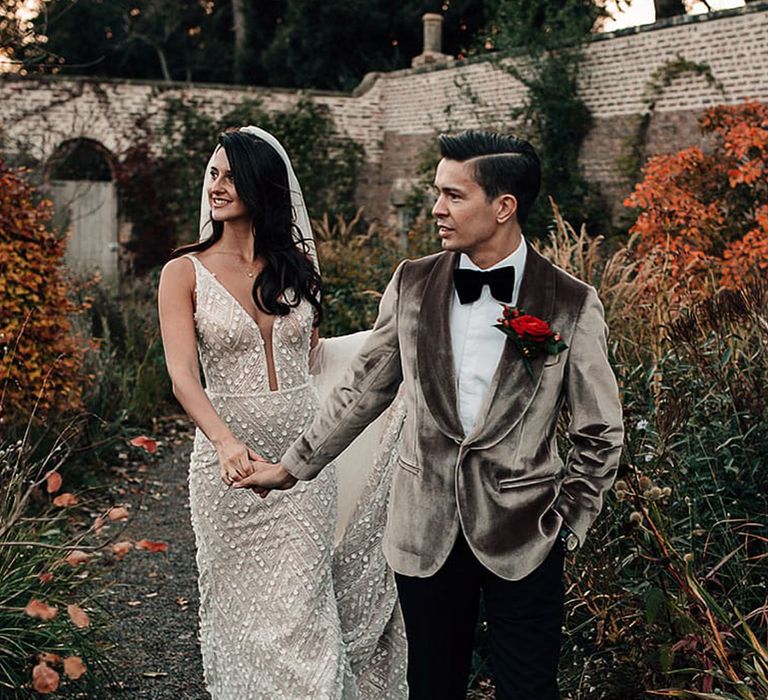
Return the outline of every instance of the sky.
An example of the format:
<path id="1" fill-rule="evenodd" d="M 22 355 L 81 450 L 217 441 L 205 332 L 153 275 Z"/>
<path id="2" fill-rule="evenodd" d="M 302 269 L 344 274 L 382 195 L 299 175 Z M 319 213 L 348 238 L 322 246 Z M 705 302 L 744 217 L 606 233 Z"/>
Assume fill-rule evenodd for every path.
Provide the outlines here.
<path id="1" fill-rule="evenodd" d="M 655 17 L 653 0 L 632 0 L 628 8 L 606 23 L 605 30 L 610 31 L 653 22 Z M 744 0 L 708 0 L 710 7 L 714 10 L 726 9 L 743 6 L 745 4 Z M 707 12 L 706 5 L 702 2 L 691 2 L 691 14 L 697 14 Z M 616 6 L 616 0 L 609 0 L 608 5 Z M 626 0 L 620 4 L 626 5 Z"/>

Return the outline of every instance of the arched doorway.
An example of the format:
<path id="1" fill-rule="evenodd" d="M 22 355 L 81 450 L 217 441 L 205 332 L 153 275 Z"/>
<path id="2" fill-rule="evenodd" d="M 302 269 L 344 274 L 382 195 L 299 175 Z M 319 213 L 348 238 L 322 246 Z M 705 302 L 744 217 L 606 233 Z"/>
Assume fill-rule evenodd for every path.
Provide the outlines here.
<path id="1" fill-rule="evenodd" d="M 83 137 L 62 142 L 48 162 L 46 172 L 55 206 L 55 222 L 61 229 L 70 228 L 70 234 L 65 259 L 69 267 L 78 273 L 91 274 L 98 271 L 106 281 L 117 282 L 119 250 L 118 239 L 117 194 L 113 176 L 113 157 L 106 148 L 96 141 Z"/>

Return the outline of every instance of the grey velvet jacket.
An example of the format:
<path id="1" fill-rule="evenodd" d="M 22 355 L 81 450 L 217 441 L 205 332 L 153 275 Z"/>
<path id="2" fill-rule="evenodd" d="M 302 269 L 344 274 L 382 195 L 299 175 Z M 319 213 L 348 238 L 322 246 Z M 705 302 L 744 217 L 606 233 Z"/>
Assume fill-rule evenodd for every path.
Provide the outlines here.
<path id="1" fill-rule="evenodd" d="M 529 248 L 518 303 L 525 312 L 550 321 L 569 347 L 557 356 L 542 355 L 531 360 L 532 379 L 513 343 L 507 340 L 483 408 L 471 433 L 465 436 L 459 418 L 449 319 L 453 290 L 452 274 L 459 254 L 446 252 L 400 264 L 384 294 L 373 332 L 307 431 L 288 449 L 281 463 L 298 479 L 312 479 L 391 403 L 402 383 L 407 415 L 392 486 L 384 545 L 385 556 L 396 573 L 421 577 L 433 575 L 444 563 L 461 528 L 478 560 L 500 577 L 511 580 L 524 578 L 546 558 L 564 522 L 582 541 L 602 507 L 603 495 L 615 478 L 623 438 L 622 415 L 616 380 L 608 361 L 603 310 L 595 290 L 552 264 Z M 564 463 L 557 451 L 556 426 L 562 407 L 568 407 L 571 448 Z"/>

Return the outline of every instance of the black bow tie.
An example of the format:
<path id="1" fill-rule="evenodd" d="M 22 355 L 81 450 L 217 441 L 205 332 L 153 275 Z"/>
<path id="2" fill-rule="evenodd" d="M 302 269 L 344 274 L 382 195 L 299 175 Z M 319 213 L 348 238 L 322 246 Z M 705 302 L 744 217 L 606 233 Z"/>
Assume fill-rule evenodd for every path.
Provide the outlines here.
<path id="1" fill-rule="evenodd" d="M 479 299 L 483 285 L 489 285 L 492 296 L 498 301 L 509 304 L 512 300 L 515 278 L 515 269 L 512 265 L 488 271 L 483 271 L 458 268 L 454 268 L 454 283 L 461 304 L 471 303 Z"/>

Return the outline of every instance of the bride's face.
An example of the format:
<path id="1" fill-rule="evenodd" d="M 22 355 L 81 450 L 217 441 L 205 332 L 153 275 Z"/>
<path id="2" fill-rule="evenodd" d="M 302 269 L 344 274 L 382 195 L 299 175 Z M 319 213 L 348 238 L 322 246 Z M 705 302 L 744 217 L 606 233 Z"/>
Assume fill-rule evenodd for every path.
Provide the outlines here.
<path id="1" fill-rule="evenodd" d="M 248 212 L 245 204 L 238 195 L 228 159 L 224 148 L 219 146 L 213 157 L 208 175 L 208 196 L 213 220 L 222 222 L 239 220 L 248 218 Z"/>

